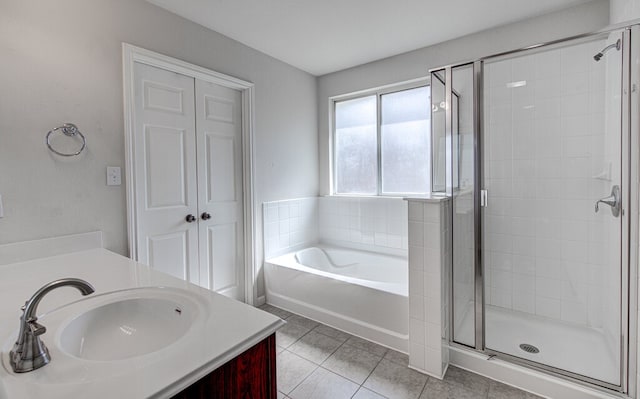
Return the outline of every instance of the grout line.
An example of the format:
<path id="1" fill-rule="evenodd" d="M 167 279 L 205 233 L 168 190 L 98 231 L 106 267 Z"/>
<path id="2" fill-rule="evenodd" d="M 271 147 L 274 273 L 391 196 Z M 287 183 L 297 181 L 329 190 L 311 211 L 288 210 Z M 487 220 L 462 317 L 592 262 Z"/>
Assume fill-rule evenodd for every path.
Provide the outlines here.
<path id="1" fill-rule="evenodd" d="M 432 377 L 428 376 L 427 375 L 427 380 L 426 380 L 424 385 L 417 399 L 421 398 L 426 389 L 427 385 L 429 381 Z"/>
<path id="2" fill-rule="evenodd" d="M 365 387 L 364 385 L 374 372 L 385 359 L 390 363 L 397 365 L 399 364 L 388 359 L 386 357 L 390 350 L 388 347 L 382 355 L 378 355 L 364 348 L 348 343 L 349 339 L 356 336 L 349 334 L 349 337 L 345 340 L 334 350 L 319 364 L 318 364 L 295 353 L 289 350 L 289 349 L 304 337 L 314 330 L 318 334 L 319 334 L 337 341 L 341 341 L 338 339 L 315 330 L 316 328 L 325 324 L 319 323 L 318 324 L 306 332 L 282 351 L 286 351 L 307 361 L 316 366 L 311 372 L 311 373 L 301 380 L 289 393 L 293 392 L 296 389 L 314 373 L 320 368 L 336 375 L 346 380 L 356 384 L 358 383 L 338 373 L 322 367 L 323 364 L 341 348 L 346 345 L 356 349 L 364 351 L 374 356 L 380 356 L 380 358 L 352 396 L 350 397 L 353 398 L 360 389 L 366 389 L 388 399 L 387 397 L 372 389 Z M 421 396 L 425 389 L 428 381 L 430 377 L 427 376 L 427 379 L 424 384 L 417 399 Z M 287 398 L 289 394 L 283 392 Z M 365 339 L 359 338 L 365 341 L 372 342 Z M 304 327 L 300 324 L 292 322 L 295 324 Z"/>
<path id="3" fill-rule="evenodd" d="M 327 325 L 320 323 L 318 325 L 313 328 L 313 330 L 316 330 L 318 327 L 323 326 L 328 327 L 340 332 L 348 335 L 348 338 L 341 342 L 344 344 L 350 337 L 354 336 L 346 332 L 339 330 Z M 336 340 L 341 341 L 341 339 L 335 337 L 327 334 L 320 331 L 315 331 L 318 333 L 328 337 L 332 338 Z"/>
<path id="4" fill-rule="evenodd" d="M 288 351 L 289 353 L 298 357 L 314 365 L 315 367 L 310 373 L 297 384 L 293 387 L 289 393 L 285 393 L 285 397 L 286 395 L 288 397 L 290 393 L 291 393 L 296 389 L 320 367 L 314 363 L 298 355 L 293 352 Z"/>
<path id="5" fill-rule="evenodd" d="M 369 378 L 370 378 L 373 373 L 378 367 L 383 360 L 384 358 L 384 354 L 377 363 L 376 365 L 367 376 L 364 380 L 361 385 L 361 387 L 363 387 L 372 391 L 381 396 L 386 397 L 380 393 L 372 389 L 371 389 L 364 387 L 364 385 Z"/>

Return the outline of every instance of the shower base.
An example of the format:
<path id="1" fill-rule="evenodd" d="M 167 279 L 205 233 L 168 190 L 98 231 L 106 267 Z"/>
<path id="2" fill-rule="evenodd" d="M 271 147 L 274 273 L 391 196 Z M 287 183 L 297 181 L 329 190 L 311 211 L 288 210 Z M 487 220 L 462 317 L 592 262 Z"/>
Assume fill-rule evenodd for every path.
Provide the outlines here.
<path id="1" fill-rule="evenodd" d="M 486 306 L 485 331 L 486 348 L 492 350 L 515 356 L 616 385 L 620 382 L 620 361 L 613 351 L 611 339 L 608 339 L 602 330 L 497 307 Z M 460 342 L 473 342 L 473 312 L 470 306 L 457 331 L 456 336 Z M 530 345 L 538 349 L 539 353 L 530 353 L 520 348 L 521 344 Z"/>

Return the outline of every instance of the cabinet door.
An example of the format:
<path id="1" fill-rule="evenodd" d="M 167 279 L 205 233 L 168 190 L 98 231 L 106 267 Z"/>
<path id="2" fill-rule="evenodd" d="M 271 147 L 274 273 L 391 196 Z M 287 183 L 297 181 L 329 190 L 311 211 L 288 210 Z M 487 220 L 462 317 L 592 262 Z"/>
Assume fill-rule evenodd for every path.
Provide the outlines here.
<path id="1" fill-rule="evenodd" d="M 136 62 L 134 72 L 134 119 L 133 164 L 135 176 L 135 185 L 137 260 L 158 270 L 195 283 L 199 283 L 199 276 L 197 252 L 198 238 L 197 220 L 190 223 L 185 218 L 190 214 L 197 218 L 196 157 L 194 93 L 194 79 L 180 74 L 142 64 Z"/>
<path id="2" fill-rule="evenodd" d="M 244 274 L 242 146 L 241 92 L 212 83 L 196 80 L 196 124 L 198 176 L 199 237 L 200 285 L 238 300 L 244 301 Z"/>
<path id="3" fill-rule="evenodd" d="M 276 355 L 275 350 L 276 346 L 274 333 L 262 341 L 201 379 L 173 397 L 172 399 L 273 399 L 277 399 Z"/>

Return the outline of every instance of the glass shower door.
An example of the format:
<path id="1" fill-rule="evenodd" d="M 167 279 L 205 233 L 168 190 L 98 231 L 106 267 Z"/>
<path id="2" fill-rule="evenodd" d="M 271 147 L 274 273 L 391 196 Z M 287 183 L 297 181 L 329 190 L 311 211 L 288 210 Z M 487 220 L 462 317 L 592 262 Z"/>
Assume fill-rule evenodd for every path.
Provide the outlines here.
<path id="1" fill-rule="evenodd" d="M 476 192 L 475 146 L 477 138 L 477 119 L 476 106 L 478 99 L 477 77 L 481 63 L 476 62 L 431 71 L 431 111 L 433 150 L 433 180 L 432 191 L 447 196 L 451 202 L 450 213 L 447 217 L 451 229 L 451 268 L 447 280 L 452 282 L 451 293 L 447 293 L 451 303 L 450 322 L 450 337 L 453 342 L 472 348 L 477 348 L 482 339 L 478 339 L 482 317 L 477 314 L 482 309 L 476 305 L 479 292 L 476 277 L 475 259 L 477 255 L 476 234 L 477 207 L 475 206 Z"/>
<path id="2" fill-rule="evenodd" d="M 621 193 L 628 188 L 623 183 L 622 136 L 622 34 L 618 32 L 563 46 L 484 61 L 482 185 L 487 194 L 486 206 L 482 207 L 482 261 L 484 269 L 484 292 L 485 350 L 612 388 L 621 386 L 622 304 L 624 296 L 621 257 L 623 216 L 616 211 Z"/>

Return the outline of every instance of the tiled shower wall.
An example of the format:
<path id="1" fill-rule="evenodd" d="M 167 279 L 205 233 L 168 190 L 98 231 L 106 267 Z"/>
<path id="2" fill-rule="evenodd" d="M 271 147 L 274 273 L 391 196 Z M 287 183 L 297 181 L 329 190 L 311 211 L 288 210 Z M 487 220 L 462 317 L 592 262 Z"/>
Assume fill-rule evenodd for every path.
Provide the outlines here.
<path id="1" fill-rule="evenodd" d="M 593 62 L 593 56 L 607 43 L 602 41 L 486 64 L 485 103 L 489 112 L 485 127 L 485 186 L 489 195 L 484 235 L 486 239 L 485 265 L 488 284 L 485 295 L 488 304 L 595 327 L 616 325 L 604 311 L 611 272 L 603 270 L 605 263 L 610 263 L 608 238 L 609 225 L 615 222 L 607 206 L 597 214 L 593 212 L 595 200 L 607 196 L 615 178 L 609 170 L 615 170 L 615 160 L 606 149 L 611 139 L 604 133 L 612 126 L 605 126 L 607 105 L 604 99 L 611 97 L 606 95 L 605 62 Z"/>
<path id="2" fill-rule="evenodd" d="M 408 230 L 407 203 L 399 198 L 312 197 L 300 199 L 269 202 L 263 204 L 265 248 L 265 259 L 319 243 L 325 243 L 345 247 L 401 256 L 406 256 L 408 247 Z"/>

